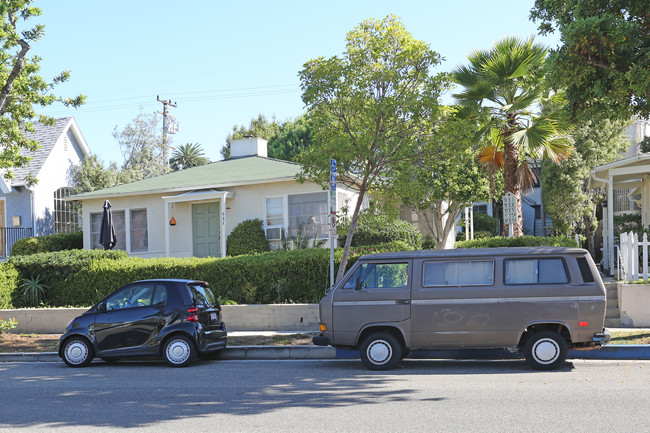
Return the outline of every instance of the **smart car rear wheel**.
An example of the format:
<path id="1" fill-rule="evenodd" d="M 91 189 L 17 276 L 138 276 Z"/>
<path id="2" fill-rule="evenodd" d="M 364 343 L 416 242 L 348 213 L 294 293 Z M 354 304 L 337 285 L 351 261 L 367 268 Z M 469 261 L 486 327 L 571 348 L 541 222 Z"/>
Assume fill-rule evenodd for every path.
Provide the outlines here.
<path id="1" fill-rule="evenodd" d="M 375 370 L 387 370 L 395 368 L 398 364 L 402 357 L 402 347 L 398 339 L 390 333 L 382 332 L 378 332 L 372 334 L 365 338 L 360 348 L 360 355 L 362 362 L 368 369 Z"/>
<path id="2" fill-rule="evenodd" d="M 197 354 L 197 350 L 192 340 L 188 337 L 181 335 L 177 335 L 170 338 L 165 344 L 163 351 L 164 358 L 169 365 L 175 367 L 184 367 L 193 362 Z"/>
<path id="3" fill-rule="evenodd" d="M 93 356 L 93 350 L 88 340 L 82 337 L 72 337 L 66 341 L 63 350 L 63 359 L 66 364 L 71 367 L 85 367 L 91 363 Z"/>
<path id="4" fill-rule="evenodd" d="M 533 368 L 539 370 L 552 370 L 557 368 L 566 360 L 568 348 L 566 340 L 558 333 L 551 331 L 543 331 L 533 334 L 526 343 L 524 351 L 526 362 Z"/>

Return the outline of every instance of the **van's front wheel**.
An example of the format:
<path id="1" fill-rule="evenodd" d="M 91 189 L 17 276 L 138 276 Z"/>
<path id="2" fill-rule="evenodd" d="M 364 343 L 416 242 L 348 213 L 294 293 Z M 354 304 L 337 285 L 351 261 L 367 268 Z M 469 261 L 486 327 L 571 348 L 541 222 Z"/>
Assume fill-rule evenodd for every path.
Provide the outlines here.
<path id="1" fill-rule="evenodd" d="M 539 370 L 552 370 L 558 368 L 566 360 L 568 349 L 567 341 L 558 333 L 551 331 L 542 331 L 534 334 L 529 338 L 525 345 L 524 354 L 526 361 L 532 368 Z"/>
<path id="2" fill-rule="evenodd" d="M 403 350 L 400 342 L 394 335 L 384 332 L 378 332 L 372 334 L 365 338 L 360 347 L 360 355 L 362 363 L 369 369 L 374 370 L 387 370 L 395 368 L 401 359 Z"/>

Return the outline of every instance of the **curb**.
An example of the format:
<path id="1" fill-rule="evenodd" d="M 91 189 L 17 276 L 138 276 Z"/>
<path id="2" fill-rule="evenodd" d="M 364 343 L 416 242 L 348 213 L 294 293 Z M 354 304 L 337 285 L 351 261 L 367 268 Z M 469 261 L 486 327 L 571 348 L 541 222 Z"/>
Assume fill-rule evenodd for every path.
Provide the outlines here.
<path id="1" fill-rule="evenodd" d="M 291 360 L 310 359 L 324 360 L 331 359 L 359 359 L 359 352 L 355 350 L 350 350 L 308 345 L 297 345 L 293 346 L 234 346 L 226 348 L 219 359 L 230 360 L 278 360 L 287 359 Z M 650 360 L 650 345 L 609 345 L 601 348 L 587 351 L 570 350 L 566 359 L 611 360 Z M 513 353 L 503 349 L 443 349 L 441 350 L 426 350 L 414 351 L 410 354 L 409 359 L 453 359 L 457 360 L 468 359 L 476 360 L 481 359 L 521 359 L 522 355 L 518 353 Z M 63 362 L 56 352 L 29 352 L 27 353 L 0 353 L 0 362 Z"/>

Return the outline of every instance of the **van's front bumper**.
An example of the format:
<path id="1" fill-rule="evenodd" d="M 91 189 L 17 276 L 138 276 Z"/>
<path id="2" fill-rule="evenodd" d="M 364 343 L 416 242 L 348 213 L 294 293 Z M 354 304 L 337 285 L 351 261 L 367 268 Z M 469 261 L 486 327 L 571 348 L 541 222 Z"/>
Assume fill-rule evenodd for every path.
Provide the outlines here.
<path id="1" fill-rule="evenodd" d="M 313 337 L 313 344 L 317 346 L 329 346 L 330 344 L 329 338 L 326 335 L 320 334 Z"/>

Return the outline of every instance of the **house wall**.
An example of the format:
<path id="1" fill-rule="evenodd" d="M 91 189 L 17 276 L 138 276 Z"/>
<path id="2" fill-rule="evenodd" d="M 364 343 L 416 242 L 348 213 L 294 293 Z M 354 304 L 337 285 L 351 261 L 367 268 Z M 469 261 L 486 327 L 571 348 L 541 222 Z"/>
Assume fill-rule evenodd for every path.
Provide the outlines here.
<path id="1" fill-rule="evenodd" d="M 147 209 L 148 245 L 148 252 L 130 252 L 131 256 L 146 257 L 160 257 L 165 255 L 165 229 L 169 227 L 170 239 L 170 256 L 175 257 L 189 257 L 193 256 L 192 239 L 192 204 L 214 201 L 214 199 L 175 203 L 169 205 L 169 219 L 173 216 L 176 221 L 176 226 L 169 226 L 169 222 L 165 217 L 165 202 L 162 197 L 170 197 L 178 194 L 166 193 L 162 194 L 109 198 L 113 212 L 124 210 L 126 219 L 126 246 L 119 246 L 115 248 L 130 250 L 129 211 L 136 209 Z M 292 180 L 287 181 L 225 188 L 235 196 L 226 200 L 225 210 L 226 220 L 226 233 L 220 234 L 227 237 L 238 224 L 246 220 L 257 218 L 265 220 L 265 199 L 282 195 L 319 192 L 323 191 L 321 187 L 312 183 L 300 184 Z M 84 249 L 91 249 L 91 213 L 102 213 L 104 198 L 83 200 L 83 219 Z M 353 198 L 357 196 L 352 192 L 340 190 Z M 346 203 L 338 203 L 339 208 Z"/>
<path id="2" fill-rule="evenodd" d="M 10 194 L 0 194 L 0 195 L 5 201 L 5 227 L 13 227 L 13 217 L 20 217 L 20 227 L 32 227 L 31 212 L 31 191 L 24 187 L 15 188 L 15 186 Z"/>
<path id="3" fill-rule="evenodd" d="M 82 157 L 82 153 L 77 142 L 72 133 L 68 130 L 66 134 L 59 138 L 41 169 L 38 175 L 39 182 L 33 187 L 34 199 L 34 233 L 38 236 L 54 234 L 54 192 L 60 188 L 72 185 L 70 174 L 70 168 L 74 165 L 80 163 Z"/>

